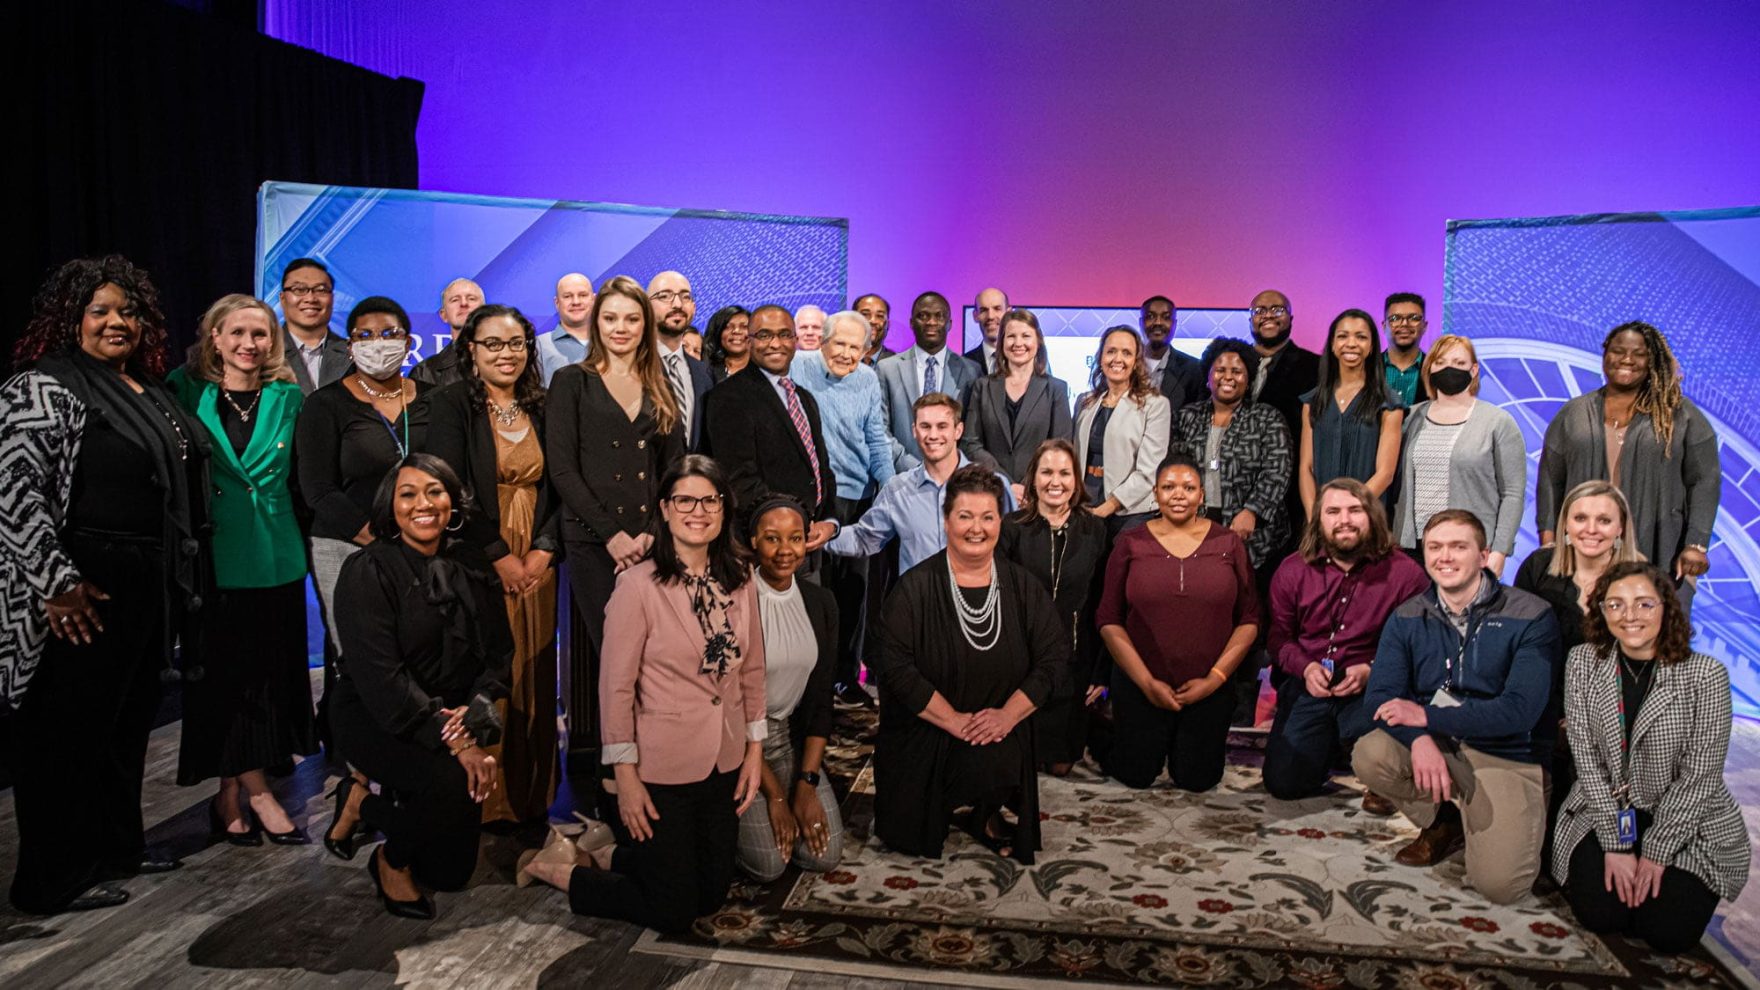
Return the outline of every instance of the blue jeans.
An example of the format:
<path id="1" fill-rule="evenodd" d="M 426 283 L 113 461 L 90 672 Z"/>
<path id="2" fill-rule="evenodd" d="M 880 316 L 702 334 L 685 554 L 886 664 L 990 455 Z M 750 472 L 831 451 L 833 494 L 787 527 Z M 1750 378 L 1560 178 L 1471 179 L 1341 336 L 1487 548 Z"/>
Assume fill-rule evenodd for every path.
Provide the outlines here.
<path id="1" fill-rule="evenodd" d="M 1327 781 L 1332 767 L 1347 764 L 1352 744 L 1373 727 L 1363 709 L 1363 693 L 1343 698 L 1318 698 L 1310 694 L 1302 677 L 1287 678 L 1278 690 L 1278 708 L 1265 753 L 1262 774 L 1266 791 L 1280 800 L 1296 800 L 1317 794 Z"/>

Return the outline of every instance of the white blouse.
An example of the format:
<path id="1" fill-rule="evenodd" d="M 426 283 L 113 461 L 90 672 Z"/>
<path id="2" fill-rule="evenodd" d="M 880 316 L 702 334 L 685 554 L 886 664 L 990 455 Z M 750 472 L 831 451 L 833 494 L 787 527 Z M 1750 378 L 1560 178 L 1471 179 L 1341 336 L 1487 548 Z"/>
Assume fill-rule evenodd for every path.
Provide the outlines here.
<path id="1" fill-rule="evenodd" d="M 786 591 L 777 591 L 760 576 L 755 575 L 754 580 L 758 589 L 766 662 L 766 704 L 768 718 L 784 719 L 790 716 L 798 705 L 818 658 L 818 644 L 799 587 L 799 578 L 794 579 Z"/>

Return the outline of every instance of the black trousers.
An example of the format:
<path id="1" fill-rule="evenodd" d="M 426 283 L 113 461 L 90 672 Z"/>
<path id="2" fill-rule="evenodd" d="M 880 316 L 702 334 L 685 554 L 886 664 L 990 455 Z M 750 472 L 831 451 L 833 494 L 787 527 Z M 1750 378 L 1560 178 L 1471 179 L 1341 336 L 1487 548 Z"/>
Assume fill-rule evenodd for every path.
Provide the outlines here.
<path id="1" fill-rule="evenodd" d="M 616 565 L 603 543 L 569 540 L 565 546 L 568 583 L 584 637 L 571 638 L 568 660 L 570 691 L 565 706 L 568 715 L 569 735 L 566 746 L 569 752 L 597 751 L 600 744 L 598 700 L 599 659 L 604 637 L 605 609 L 616 582 Z"/>
<path id="2" fill-rule="evenodd" d="M 1304 678 L 1286 678 L 1278 690 L 1278 709 L 1267 742 L 1262 771 L 1263 784 L 1268 793 L 1281 800 L 1299 800 L 1321 792 L 1334 767 L 1347 767 L 1355 741 L 1374 727 L 1363 709 L 1363 692 L 1341 698 L 1316 698 L 1308 692 Z"/>
<path id="3" fill-rule="evenodd" d="M 673 935 L 688 930 L 694 919 L 712 913 L 725 902 L 734 872 L 738 825 L 733 797 L 738 772 L 712 772 L 703 780 L 683 785 L 646 785 L 659 820 L 651 822 L 653 837 L 638 844 L 629 836 L 619 819 L 612 822 L 619 841 L 609 871 L 577 867 L 573 872 L 568 890 L 571 909 L 577 914 L 627 921 Z"/>
<path id="4" fill-rule="evenodd" d="M 11 903 L 22 912 L 56 914 L 97 881 L 137 875 L 145 846 L 140 796 L 148 738 L 161 696 L 165 588 L 160 552 L 155 542 L 65 534 L 62 541 L 84 578 L 110 597 L 95 605 L 105 629 L 88 645 L 72 645 L 51 636 L 18 710 L 12 714 L 14 795 L 19 841 L 17 866 L 10 892 Z"/>
<path id="5" fill-rule="evenodd" d="M 464 888 L 475 869 L 478 854 L 481 807 L 469 795 L 467 775 L 458 760 L 443 750 L 430 749 L 387 732 L 372 716 L 350 680 L 340 677 L 331 703 L 332 727 L 341 756 L 381 786 L 381 794 L 367 796 L 360 807 L 364 822 L 386 835 L 382 856 L 393 869 L 412 869 L 417 882 L 434 890 L 453 891 Z"/>
<path id="6" fill-rule="evenodd" d="M 834 680 L 839 685 L 856 683 L 859 677 L 866 622 L 871 558 L 845 557 L 825 554 L 821 584 L 833 593 L 839 612 L 838 652 Z M 833 501 L 833 515 L 840 524 L 847 525 L 856 521 L 872 504 L 872 499 L 854 500 L 835 497 Z"/>
<path id="7" fill-rule="evenodd" d="M 1671 866 L 1665 868 L 1659 894 L 1645 900 L 1637 909 L 1627 908 L 1615 892 L 1604 889 L 1604 852 L 1594 832 L 1589 833 L 1571 853 L 1565 895 L 1577 920 L 1586 929 L 1601 934 L 1618 934 L 1643 940 L 1655 951 L 1672 955 L 1687 951 L 1699 943 L 1715 911 L 1719 898 L 1693 873 Z M 1642 836 L 1650 824 L 1649 815 L 1639 811 L 1640 841 L 1637 851 L 1641 853 Z"/>
<path id="8" fill-rule="evenodd" d="M 1220 783 L 1224 770 L 1228 733 L 1235 700 L 1230 692 L 1222 687 L 1203 700 L 1175 712 L 1156 707 L 1122 671 L 1114 669 L 1110 694 L 1114 719 L 1114 740 L 1103 765 L 1106 774 L 1126 786 L 1139 789 L 1151 786 L 1165 766 L 1176 789 L 1199 792 L 1208 790 Z"/>

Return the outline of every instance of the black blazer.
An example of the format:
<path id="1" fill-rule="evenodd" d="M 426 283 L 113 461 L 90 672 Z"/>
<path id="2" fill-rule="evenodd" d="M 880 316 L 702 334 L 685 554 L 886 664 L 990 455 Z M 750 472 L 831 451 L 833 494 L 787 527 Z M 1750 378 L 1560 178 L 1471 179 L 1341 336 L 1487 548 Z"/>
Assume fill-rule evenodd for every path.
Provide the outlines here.
<path id="1" fill-rule="evenodd" d="M 1302 422 L 1302 396 L 1317 387 L 1319 370 L 1319 355 L 1298 346 L 1292 342 L 1286 345 L 1276 357 L 1268 372 L 1261 358 L 1260 374 L 1266 376 L 1256 401 L 1274 408 L 1284 417 L 1293 445 L 1299 446 Z"/>
<path id="2" fill-rule="evenodd" d="M 983 345 L 981 341 L 978 345 L 961 355 L 971 361 L 978 366 L 982 375 L 988 375 L 995 370 L 985 361 Z"/>
<path id="3" fill-rule="evenodd" d="M 620 532 L 637 536 L 658 513 L 656 498 L 660 478 L 685 452 L 685 429 L 678 423 L 667 434 L 658 431 L 651 404 L 646 401 L 633 422 L 605 387 L 599 375 L 577 364 L 559 368 L 552 380 L 546 404 L 546 470 L 560 500 L 561 534 L 564 539 L 603 543 Z"/>
<path id="4" fill-rule="evenodd" d="M 804 387 L 796 391 L 809 425 L 814 451 L 807 450 L 789 417 L 780 394 L 760 367 L 752 363 L 711 390 L 703 400 L 704 452 L 715 458 L 728 473 L 736 502 L 736 518 L 743 533 L 743 513 L 772 493 L 790 494 L 809 508 L 814 520 L 829 518 L 837 484 L 826 451 L 817 402 Z M 816 500 L 811 459 L 818 460 L 823 498 Z"/>
<path id="5" fill-rule="evenodd" d="M 491 563 L 511 553 L 499 530 L 497 445 L 491 419 L 485 406 L 472 398 L 469 383 L 461 382 L 431 392 L 429 400 L 429 424 L 423 448 L 448 463 L 473 495 L 473 507 L 457 537 L 482 550 Z M 556 511 L 557 501 L 547 466 L 538 489 L 532 548 L 555 553 L 559 548 L 559 524 Z M 527 415 L 542 447 L 545 431 L 543 415 Z"/>
<path id="6" fill-rule="evenodd" d="M 833 698 L 835 669 L 837 661 L 839 626 L 839 612 L 833 593 L 815 583 L 802 580 L 797 576 L 794 581 L 800 589 L 804 606 L 816 640 L 819 655 L 801 698 L 789 720 L 791 741 L 798 753 L 806 738 L 812 736 L 829 737 L 833 724 L 834 713 Z"/>
<path id="7" fill-rule="evenodd" d="M 702 424 L 705 396 L 716 384 L 708 364 L 685 353 L 684 362 L 690 376 L 693 400 L 691 423 L 689 424 L 687 442 L 689 450 L 694 451 L 701 449 L 703 442 Z"/>
<path id="8" fill-rule="evenodd" d="M 1208 386 L 1203 375 L 1201 362 L 1179 350 L 1170 346 L 1160 385 L 1160 392 L 1169 400 L 1171 416 L 1175 419 L 1184 405 L 1209 398 Z"/>
<path id="9" fill-rule="evenodd" d="M 1071 435 L 1072 423 L 1067 384 L 1058 378 L 1040 373 L 1032 377 L 1022 398 L 1020 410 L 1012 427 L 1008 419 L 1006 380 L 988 374 L 973 382 L 968 392 L 964 420 L 965 427 L 960 447 L 967 457 L 980 463 L 989 461 L 1015 484 L 1027 484 L 1026 472 L 1036 449 L 1047 438 L 1067 439 Z"/>

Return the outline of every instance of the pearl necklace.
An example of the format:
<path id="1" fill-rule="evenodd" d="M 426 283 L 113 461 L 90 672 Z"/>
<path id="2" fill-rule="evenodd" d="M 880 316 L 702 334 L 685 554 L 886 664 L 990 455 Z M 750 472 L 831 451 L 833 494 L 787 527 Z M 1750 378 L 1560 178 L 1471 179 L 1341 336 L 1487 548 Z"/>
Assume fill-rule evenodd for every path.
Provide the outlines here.
<path id="1" fill-rule="evenodd" d="M 987 652 L 997 644 L 1000 634 L 1000 606 L 999 585 L 995 563 L 991 562 L 988 592 L 983 603 L 975 608 L 967 604 L 955 578 L 950 559 L 947 564 L 948 580 L 962 635 L 973 649 Z"/>

